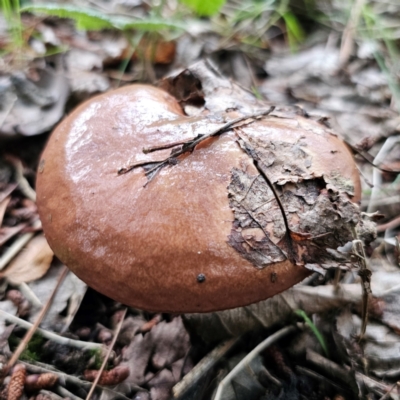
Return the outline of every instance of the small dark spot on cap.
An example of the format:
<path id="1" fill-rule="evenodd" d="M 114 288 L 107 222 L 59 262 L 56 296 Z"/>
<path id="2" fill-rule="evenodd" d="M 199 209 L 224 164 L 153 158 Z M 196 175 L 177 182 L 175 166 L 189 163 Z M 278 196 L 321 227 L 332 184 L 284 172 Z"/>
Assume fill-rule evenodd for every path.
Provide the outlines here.
<path id="1" fill-rule="evenodd" d="M 199 273 L 201 274 L 198 274 L 197 279 L 198 282 L 201 283 L 205 281 L 206 279 L 205 275 L 203 273 Z"/>
<path id="2" fill-rule="evenodd" d="M 38 169 L 38 171 L 39 173 L 43 173 L 45 164 L 45 159 L 42 159 L 39 164 Z"/>
<path id="3" fill-rule="evenodd" d="M 272 272 L 271 275 L 271 282 L 274 283 L 277 281 L 277 274 L 276 272 Z"/>

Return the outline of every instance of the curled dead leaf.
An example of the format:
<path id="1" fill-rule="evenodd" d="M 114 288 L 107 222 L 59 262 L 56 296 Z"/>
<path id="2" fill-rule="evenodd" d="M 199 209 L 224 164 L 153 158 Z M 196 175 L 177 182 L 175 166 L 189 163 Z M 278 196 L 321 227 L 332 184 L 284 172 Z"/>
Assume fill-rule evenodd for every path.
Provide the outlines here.
<path id="1" fill-rule="evenodd" d="M 40 235 L 32 239 L 25 248 L 10 264 L 7 269 L 0 274 L 1 278 L 6 278 L 13 284 L 19 284 L 36 280 L 45 275 L 49 268 L 53 258 L 53 253 L 44 236 Z"/>

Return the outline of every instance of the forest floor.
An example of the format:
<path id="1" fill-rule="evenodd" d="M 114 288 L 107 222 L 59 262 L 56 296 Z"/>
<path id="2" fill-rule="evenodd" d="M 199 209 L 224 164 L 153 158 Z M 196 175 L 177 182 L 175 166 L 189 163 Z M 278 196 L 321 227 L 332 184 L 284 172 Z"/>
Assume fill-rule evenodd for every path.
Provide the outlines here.
<path id="1" fill-rule="evenodd" d="M 88 22 L 89 16 L 75 15 L 76 21 L 37 12 L 14 15 L 12 11 L 0 13 L 0 353 L 2 399 L 63 399 L 129 399 L 144 400 L 191 399 L 245 400 L 254 399 L 400 399 L 400 193 L 400 90 L 400 6 L 393 2 L 354 1 L 344 5 L 337 1 L 319 1 L 278 7 L 272 2 L 229 2 L 210 18 L 201 18 L 169 8 L 169 1 L 152 8 L 144 1 L 75 2 L 84 15 L 88 8 L 107 16 L 143 19 L 148 24 L 141 29 L 127 25 L 118 29 L 106 19 Z M 355 252 L 363 253 L 362 263 L 373 275 L 361 278 L 356 267 L 347 271 L 329 270 L 324 275 L 316 272 L 299 285 L 269 300 L 241 309 L 202 315 L 180 315 L 153 313 L 123 306 L 88 287 L 57 260 L 44 237 L 36 206 L 35 182 L 40 156 L 54 126 L 81 103 L 97 94 L 136 82 L 156 84 L 166 76 L 174 76 L 200 60 L 209 62 L 221 73 L 269 104 L 294 107 L 327 125 L 352 146 L 362 182 L 361 210 L 365 218 L 374 223 L 368 243 L 353 243 Z M 165 26 L 149 18 L 156 8 L 158 21 L 180 20 Z M 105 370 L 90 390 L 105 358 Z M 366 332 L 360 336 L 363 321 L 367 321 Z M 41 318 L 40 329 L 35 331 L 37 318 Z"/>

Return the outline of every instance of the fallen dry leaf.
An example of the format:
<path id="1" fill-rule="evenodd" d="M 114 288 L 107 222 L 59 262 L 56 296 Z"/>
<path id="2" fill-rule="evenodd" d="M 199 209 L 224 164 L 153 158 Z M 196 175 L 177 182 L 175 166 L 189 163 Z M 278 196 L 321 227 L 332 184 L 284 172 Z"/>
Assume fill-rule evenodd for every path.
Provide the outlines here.
<path id="1" fill-rule="evenodd" d="M 41 325 L 42 328 L 47 329 L 53 326 L 57 323 L 61 323 L 64 328 L 71 322 L 71 317 L 75 311 L 68 308 L 66 317 L 58 315 L 67 307 L 70 302 L 73 303 L 74 308 L 79 308 L 80 301 L 82 300 L 87 288 L 86 284 L 85 284 L 70 271 L 67 276 L 63 281 L 58 291 L 57 295 L 53 301 L 49 310 Z M 65 267 L 61 264 L 51 266 L 51 267 L 46 275 L 39 279 L 29 283 L 30 288 L 44 305 L 49 297 L 60 275 L 61 270 Z M 29 319 L 32 323 L 37 317 L 36 313 L 32 313 Z"/>
<path id="2" fill-rule="evenodd" d="M 53 253 L 46 240 L 42 234 L 33 238 L 26 247 L 10 264 L 7 269 L 0 274 L 0 277 L 8 279 L 12 284 L 19 284 L 36 280 L 45 275 L 49 268 L 53 258 Z"/>
<path id="3" fill-rule="evenodd" d="M 176 382 L 171 371 L 167 369 L 163 369 L 160 373 L 156 374 L 155 377 L 148 383 L 151 387 L 150 391 L 150 395 L 152 400 L 167 400 L 171 399 L 171 390 Z"/>
<path id="4" fill-rule="evenodd" d="M 150 332 L 149 334 L 154 344 L 154 352 L 152 358 L 152 363 L 155 368 L 160 369 L 170 365 L 174 362 L 183 357 L 184 357 L 189 348 L 189 336 L 185 329 L 181 318 L 177 317 L 168 323 L 164 321 L 155 326 Z"/>

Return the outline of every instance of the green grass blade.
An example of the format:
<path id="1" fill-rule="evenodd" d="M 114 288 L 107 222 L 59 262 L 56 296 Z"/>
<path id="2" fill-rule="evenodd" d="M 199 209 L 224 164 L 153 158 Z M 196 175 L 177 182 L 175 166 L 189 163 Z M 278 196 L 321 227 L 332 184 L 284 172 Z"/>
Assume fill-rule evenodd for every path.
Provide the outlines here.
<path id="1" fill-rule="evenodd" d="M 78 29 L 87 30 L 98 30 L 106 28 L 113 28 L 114 26 L 112 20 L 109 16 L 90 8 L 78 7 L 66 5 L 46 4 L 34 4 L 22 7 L 20 11 L 26 11 L 34 13 L 41 13 L 56 16 L 60 18 L 69 18 L 75 21 Z"/>
<path id="2" fill-rule="evenodd" d="M 140 30 L 148 32 L 155 31 L 159 31 L 165 29 L 184 29 L 182 25 L 177 22 L 169 21 L 151 17 L 142 19 L 134 19 L 126 17 L 108 15 L 100 12 L 94 9 L 78 7 L 67 5 L 46 4 L 28 5 L 22 8 L 21 11 L 27 11 L 35 13 L 42 13 L 56 16 L 60 18 L 69 18 L 75 21 L 79 30 L 99 30 L 109 28 L 115 28 L 123 30 L 132 29 Z"/>
<path id="3" fill-rule="evenodd" d="M 296 17 L 293 13 L 288 11 L 282 14 L 282 17 L 285 23 L 290 47 L 293 52 L 297 49 L 297 45 L 303 42 L 305 38 L 304 32 L 299 22 Z"/>
<path id="4" fill-rule="evenodd" d="M 218 13 L 223 5 L 225 4 L 226 0 L 178 0 L 183 4 L 184 4 L 196 12 L 200 16 L 212 16 Z"/>
<path id="5" fill-rule="evenodd" d="M 149 32 L 157 32 L 165 29 L 170 30 L 172 29 L 177 30 L 184 30 L 184 26 L 178 22 L 170 21 L 163 20 L 158 18 L 144 18 L 146 19 L 130 20 L 123 20 L 119 21 L 115 19 L 114 22 L 115 26 L 122 30 L 133 29 Z"/>
<path id="6" fill-rule="evenodd" d="M 316 337 L 320 344 L 326 356 L 329 358 L 329 353 L 325 340 L 323 336 L 315 325 L 303 310 L 295 310 L 296 315 L 297 315 L 304 319 L 305 322 L 310 328 Z"/>

